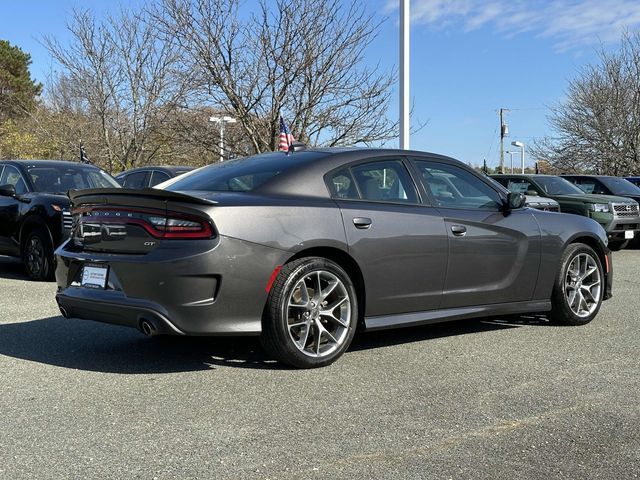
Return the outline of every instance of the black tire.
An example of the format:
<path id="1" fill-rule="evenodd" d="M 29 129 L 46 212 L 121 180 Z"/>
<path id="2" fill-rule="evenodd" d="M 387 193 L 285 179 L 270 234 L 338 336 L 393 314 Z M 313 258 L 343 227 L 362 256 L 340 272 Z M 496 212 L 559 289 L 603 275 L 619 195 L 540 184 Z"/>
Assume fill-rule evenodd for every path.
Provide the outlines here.
<path id="1" fill-rule="evenodd" d="M 28 233 L 22 246 L 22 260 L 28 275 L 32 280 L 41 281 L 51 281 L 54 277 L 54 267 L 55 263 L 52 244 L 48 233 L 43 227 L 37 227 Z"/>
<path id="2" fill-rule="evenodd" d="M 358 319 L 358 306 L 356 290 L 352 281 L 347 273 L 338 265 L 332 261 L 319 257 L 305 257 L 285 264 L 279 273 L 271 288 L 263 317 L 261 342 L 267 353 L 283 363 L 298 368 L 315 368 L 329 365 L 339 358 L 348 349 L 356 330 Z M 296 345 L 289 330 L 289 298 L 302 280 L 307 281 L 316 272 L 326 272 L 338 278 L 344 287 L 343 294 L 349 301 L 348 318 L 344 326 L 332 325 L 341 330 L 341 342 L 336 344 L 337 348 L 333 351 L 318 357 L 309 356 L 313 353 L 304 354 Z M 310 335 L 314 343 L 318 330 L 308 326 L 308 333 L 305 339 Z M 325 317 L 320 317 L 316 315 L 317 321 L 329 326 Z M 322 345 L 322 333 L 318 333 Z M 307 340 L 302 340 L 303 345 Z M 309 311 L 303 312 L 308 315 Z"/>
<path id="3" fill-rule="evenodd" d="M 599 257 L 593 249 L 587 245 L 580 243 L 576 243 L 568 246 L 562 257 L 561 265 L 556 277 L 552 295 L 552 309 L 550 313 L 550 320 L 554 323 L 560 325 L 574 326 L 587 324 L 592 321 L 597 314 L 601 306 L 605 289 L 605 279 L 602 264 Z M 569 300 L 565 294 L 565 281 L 570 274 L 568 270 L 571 264 L 579 255 L 587 255 L 592 258 L 596 266 L 600 281 L 600 288 L 596 298 L 592 297 L 597 303 L 594 310 L 588 315 L 582 316 L 578 315 L 574 312 L 569 304 Z M 582 293 L 582 290 L 578 289 Z"/>
<path id="4" fill-rule="evenodd" d="M 629 240 L 610 240 L 608 246 L 611 251 L 619 251 L 627 247 L 629 243 Z"/>

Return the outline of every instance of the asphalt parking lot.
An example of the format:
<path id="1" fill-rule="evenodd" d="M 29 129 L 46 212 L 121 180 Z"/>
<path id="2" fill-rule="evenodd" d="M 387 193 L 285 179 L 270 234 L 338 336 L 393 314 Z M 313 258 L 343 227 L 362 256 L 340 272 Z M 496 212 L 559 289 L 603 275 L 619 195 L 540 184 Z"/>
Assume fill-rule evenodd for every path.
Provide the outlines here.
<path id="1" fill-rule="evenodd" d="M 61 318 L 54 302 L 55 284 L 27 281 L 18 262 L 0 256 L 0 478 L 429 478 L 433 479 L 638 478 L 640 466 L 640 249 L 615 253 L 614 298 L 605 303 L 597 319 L 583 328 L 552 327 L 543 318 L 489 319 L 361 335 L 343 358 L 328 368 L 303 372 L 284 368 L 264 356 L 255 339 L 147 339 L 136 331 L 95 323 Z"/>

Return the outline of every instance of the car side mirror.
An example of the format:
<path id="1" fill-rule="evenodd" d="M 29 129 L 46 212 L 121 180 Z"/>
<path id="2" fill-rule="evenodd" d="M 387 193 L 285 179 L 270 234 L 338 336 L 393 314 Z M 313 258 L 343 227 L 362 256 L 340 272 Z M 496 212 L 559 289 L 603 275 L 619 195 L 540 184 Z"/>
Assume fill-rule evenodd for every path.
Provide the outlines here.
<path id="1" fill-rule="evenodd" d="M 526 196 L 521 193 L 516 193 L 510 192 L 507 196 L 506 204 L 505 206 L 507 210 L 512 210 L 522 208 L 525 204 L 526 200 Z"/>
<path id="2" fill-rule="evenodd" d="M 526 193 L 526 195 L 531 196 L 539 196 L 538 192 L 534 190 L 527 190 Z"/>
<path id="3" fill-rule="evenodd" d="M 14 185 L 6 184 L 8 185 L 4 185 L 0 186 L 0 196 L 13 197 L 17 196 L 16 195 L 16 191 Z"/>

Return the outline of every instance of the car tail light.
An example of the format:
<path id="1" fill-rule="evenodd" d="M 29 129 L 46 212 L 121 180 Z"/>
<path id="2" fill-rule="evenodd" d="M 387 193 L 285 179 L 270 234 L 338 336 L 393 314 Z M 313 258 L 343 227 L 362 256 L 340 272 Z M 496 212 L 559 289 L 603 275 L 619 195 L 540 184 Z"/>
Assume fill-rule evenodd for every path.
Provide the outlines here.
<path id="1" fill-rule="evenodd" d="M 161 233 L 161 238 L 207 238 L 211 237 L 213 232 L 209 223 L 203 220 L 192 218 L 187 218 L 172 216 L 169 215 L 165 216 L 152 216 L 148 217 L 149 221 L 157 231 Z"/>
<path id="2" fill-rule="evenodd" d="M 211 238 L 215 236 L 214 230 L 209 220 L 201 217 L 174 212 L 167 212 L 156 210 L 141 210 L 110 208 L 86 208 L 72 211 L 80 224 L 127 224 L 141 226 L 153 237 L 161 239 L 200 239 Z"/>

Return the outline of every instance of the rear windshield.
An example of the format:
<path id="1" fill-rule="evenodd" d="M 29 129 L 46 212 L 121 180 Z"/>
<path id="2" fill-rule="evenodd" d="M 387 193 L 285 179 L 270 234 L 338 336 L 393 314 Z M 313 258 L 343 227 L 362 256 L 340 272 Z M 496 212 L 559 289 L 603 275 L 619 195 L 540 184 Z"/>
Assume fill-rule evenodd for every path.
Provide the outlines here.
<path id="1" fill-rule="evenodd" d="M 557 176 L 536 176 L 535 180 L 543 190 L 545 194 L 552 195 L 557 195 L 584 194 L 584 192 L 579 188 L 565 179 Z"/>
<path id="2" fill-rule="evenodd" d="M 314 152 L 300 152 L 289 156 L 282 154 L 265 154 L 218 163 L 205 167 L 168 182 L 163 188 L 172 191 L 230 191 L 245 192 L 254 190 L 273 179 L 285 171 L 299 166 L 308 160 L 319 156 Z"/>
<path id="3" fill-rule="evenodd" d="M 78 166 L 38 166 L 34 165 L 25 167 L 37 193 L 38 192 L 60 194 L 64 194 L 73 189 L 77 190 L 82 189 L 119 187 L 119 184 L 111 177 L 100 169 Z"/>

